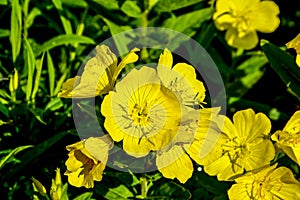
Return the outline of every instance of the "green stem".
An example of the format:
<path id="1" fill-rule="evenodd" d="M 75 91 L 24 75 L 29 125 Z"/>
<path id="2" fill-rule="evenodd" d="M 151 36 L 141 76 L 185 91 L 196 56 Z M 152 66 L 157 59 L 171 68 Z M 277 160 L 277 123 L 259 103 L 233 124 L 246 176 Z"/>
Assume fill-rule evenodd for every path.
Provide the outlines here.
<path id="1" fill-rule="evenodd" d="M 148 187 L 147 178 L 144 176 L 143 175 L 140 179 L 141 189 L 141 194 L 142 198 L 147 198 Z"/>

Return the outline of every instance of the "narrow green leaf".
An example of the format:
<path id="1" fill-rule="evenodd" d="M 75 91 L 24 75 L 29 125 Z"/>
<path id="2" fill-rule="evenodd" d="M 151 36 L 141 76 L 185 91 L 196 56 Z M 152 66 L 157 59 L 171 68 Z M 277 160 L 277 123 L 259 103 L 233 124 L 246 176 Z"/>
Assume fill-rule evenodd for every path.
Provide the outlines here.
<path id="1" fill-rule="evenodd" d="M 0 164 L 0 171 L 4 166 L 4 165 L 10 161 L 10 159 L 11 159 L 19 152 L 31 147 L 33 147 L 32 145 L 28 145 L 26 146 L 20 146 L 11 151 L 9 154 L 2 158 L 1 157 Z"/>
<path id="2" fill-rule="evenodd" d="M 122 199 L 126 200 L 130 197 L 133 197 L 133 195 L 131 191 L 125 186 L 123 185 L 121 185 L 115 188 L 109 188 L 109 190 L 105 195 L 104 197 L 107 199 L 112 200 L 118 199 L 120 200 L 124 200 Z"/>
<path id="3" fill-rule="evenodd" d="M 57 80 L 56 86 L 54 90 L 53 96 L 54 94 L 54 96 L 58 94 L 61 89 L 62 86 L 66 79 L 69 74 L 69 70 L 70 72 L 69 68 L 68 70 L 65 70 L 63 74 L 58 81 Z"/>
<path id="4" fill-rule="evenodd" d="M 0 0 L 0 5 L 7 5 L 8 3 L 8 1 L 6 0 Z"/>
<path id="5" fill-rule="evenodd" d="M 69 20 L 63 16 L 63 9 L 61 0 L 52 0 L 53 3 L 56 8 L 57 9 L 60 16 L 61 21 L 64 28 L 66 34 L 71 34 L 73 33 L 71 24 Z"/>
<path id="6" fill-rule="evenodd" d="M 139 6 L 138 6 L 136 1 L 128 0 L 126 1 L 122 4 L 121 9 L 127 16 L 137 18 L 141 17 L 142 12 Z"/>
<path id="7" fill-rule="evenodd" d="M 62 4 L 64 4 L 71 7 L 80 8 L 85 8 L 89 5 L 84 1 L 86 0 L 75 0 L 77 1 L 71 0 L 61 0 Z"/>
<path id="8" fill-rule="evenodd" d="M 127 46 L 131 41 L 132 39 L 128 38 L 130 37 L 126 37 L 124 36 L 126 35 L 122 34 L 117 37 L 114 37 L 114 40 L 119 51 L 120 52 L 127 52 L 129 51 Z M 133 29 L 129 26 L 121 26 L 116 24 L 105 18 L 103 18 L 104 21 L 108 26 L 112 36 L 122 32 L 127 31 Z"/>
<path id="9" fill-rule="evenodd" d="M 187 13 L 174 18 L 173 17 L 168 19 L 163 23 L 163 27 L 175 30 L 176 31 L 183 33 L 189 36 L 191 36 L 196 32 L 192 29 L 199 28 L 201 25 L 201 23 L 207 20 L 211 19 L 212 14 L 213 12 L 212 8 L 205 8 L 203 9 Z"/>
<path id="10" fill-rule="evenodd" d="M 56 110 L 62 107 L 63 105 L 63 104 L 60 98 L 56 97 L 56 98 L 51 99 L 51 101 L 46 105 L 45 110 L 55 111 Z"/>
<path id="11" fill-rule="evenodd" d="M 87 2 L 91 1 L 96 3 L 102 6 L 108 10 L 117 10 L 119 9 L 119 5 L 117 0 L 109 0 L 111 1 L 103 0 L 87 0 Z"/>
<path id="12" fill-rule="evenodd" d="M 35 57 L 32 49 L 30 44 L 26 38 L 24 38 L 25 43 L 24 45 L 25 49 L 24 47 L 25 54 L 24 52 L 25 67 L 27 68 L 27 78 L 26 95 L 26 101 L 30 101 L 31 93 L 32 95 L 33 80 L 35 64 Z"/>
<path id="13" fill-rule="evenodd" d="M 93 200 L 92 195 L 94 194 L 91 192 L 86 192 L 74 198 L 74 200 Z"/>
<path id="14" fill-rule="evenodd" d="M 267 57 L 271 66 L 280 77 L 289 89 L 290 88 L 300 99 L 300 71 L 295 61 L 295 60 L 296 59 L 286 52 L 282 50 L 278 47 L 268 42 L 269 41 L 262 40 L 261 45 L 263 51 Z"/>
<path id="15" fill-rule="evenodd" d="M 22 10 L 18 0 L 11 0 L 12 9 L 11 18 L 11 23 L 10 40 L 12 47 L 12 54 L 13 62 L 15 62 L 18 55 L 19 55 L 21 47 L 21 43 L 22 25 Z"/>
<path id="16" fill-rule="evenodd" d="M 32 160 L 33 160 L 38 157 L 42 154 L 48 149 L 64 137 L 69 133 L 67 132 L 62 132 L 54 135 L 54 136 L 47 140 L 41 143 L 34 147 L 29 151 L 28 151 L 18 159 L 21 161 L 18 165 L 7 172 L 7 176 L 5 177 L 11 177 L 17 174 L 17 172 L 18 172 L 32 162 Z"/>
<path id="17" fill-rule="evenodd" d="M 94 40 L 90 38 L 85 36 L 81 36 L 73 34 L 71 35 L 60 35 L 53 38 L 49 40 L 41 45 L 36 49 L 35 54 L 37 56 L 41 54 L 43 52 L 49 51 L 51 49 L 61 45 L 64 45 L 78 43 L 91 44 L 95 44 Z"/>
<path id="18" fill-rule="evenodd" d="M 161 0 L 157 2 L 154 8 L 158 11 L 161 12 L 168 12 L 174 10 L 175 10 L 189 6 L 200 2 L 204 0 Z"/>
<path id="19" fill-rule="evenodd" d="M 10 35 L 10 31 L 7 29 L 0 29 L 0 38 L 7 37 Z"/>
<path id="20" fill-rule="evenodd" d="M 34 100 L 40 84 L 40 80 L 42 69 L 44 57 L 45 53 L 43 53 L 41 59 L 39 60 L 37 60 L 36 65 L 36 72 L 34 85 L 32 93 L 31 98 Z"/>
<path id="21" fill-rule="evenodd" d="M 55 70 L 53 62 L 51 55 L 49 51 L 47 51 L 47 64 L 48 72 L 49 82 L 49 86 L 50 96 L 53 97 L 54 95 L 55 79 Z"/>
<path id="22" fill-rule="evenodd" d="M 25 26 L 27 29 L 34 23 L 34 19 L 38 16 L 42 14 L 41 10 L 36 7 L 32 8 L 32 9 L 26 18 Z"/>

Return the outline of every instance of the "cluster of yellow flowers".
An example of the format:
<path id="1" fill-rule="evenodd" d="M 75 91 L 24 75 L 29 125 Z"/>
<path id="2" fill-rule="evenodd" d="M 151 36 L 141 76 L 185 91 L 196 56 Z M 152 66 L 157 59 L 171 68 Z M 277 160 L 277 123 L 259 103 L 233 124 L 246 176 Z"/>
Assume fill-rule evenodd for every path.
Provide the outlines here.
<path id="1" fill-rule="evenodd" d="M 70 184 L 78 187 L 83 186 L 90 188 L 94 186 L 94 181 L 100 181 L 113 143 L 122 141 L 123 149 L 128 155 L 138 158 L 144 157 L 151 152 L 156 152 L 156 166 L 164 177 L 172 179 L 177 178 L 181 183 L 185 183 L 193 174 L 193 160 L 198 164 L 204 166 L 204 171 L 211 176 L 216 176 L 221 181 L 237 181 L 228 192 L 230 199 L 235 199 L 238 193 L 239 197 L 249 198 L 288 197 L 292 195 L 299 195 L 300 185 L 288 168 L 282 167 L 276 168 L 276 164 L 270 167 L 270 162 L 275 158 L 275 147 L 270 139 L 271 123 L 267 116 L 262 113 L 256 113 L 251 109 L 243 110 L 235 113 L 232 121 L 226 116 L 219 114 L 220 108 L 204 108 L 205 88 L 202 82 L 197 80 L 195 70 L 192 66 L 184 63 L 178 63 L 173 66 L 173 58 L 171 53 L 168 49 L 164 50 L 159 59 L 157 68 L 143 66 L 138 69 L 134 69 L 117 82 L 117 77 L 126 64 L 137 61 L 137 49 L 132 50 L 117 66 L 117 58 L 106 45 L 96 46 L 96 54 L 88 61 L 81 77 L 77 76 L 66 81 L 59 96 L 70 98 L 80 98 L 106 94 L 101 104 L 101 113 L 105 118 L 104 127 L 109 134 L 101 137 L 92 137 L 68 146 L 69 158 L 66 162 L 67 169 L 66 174 Z M 297 111 L 291 118 L 282 131 L 278 131 L 271 136 L 277 148 L 282 150 L 292 159 L 300 165 L 300 111 Z M 102 69 L 103 74 L 97 73 Z"/>
<path id="2" fill-rule="evenodd" d="M 155 152 L 156 156 L 155 164 L 164 177 L 172 179 L 177 178 L 181 183 L 185 183 L 192 175 L 194 169 L 192 160 L 203 166 L 206 173 L 212 176 L 216 176 L 221 181 L 235 181 L 228 193 L 229 199 L 300 199 L 300 183 L 295 179 L 291 170 L 285 167 L 277 167 L 276 163 L 270 166 L 271 162 L 275 157 L 276 151 L 282 151 L 300 166 L 300 111 L 295 112 L 284 128 L 271 135 L 271 123 L 268 117 L 262 113 L 256 113 L 251 109 L 242 110 L 235 113 L 232 121 L 227 117 L 219 113 L 221 108 L 204 108 L 206 91 L 203 83 L 197 79 L 194 67 L 185 63 L 178 63 L 173 66 L 173 58 L 171 52 L 166 48 L 161 55 L 156 68 L 145 66 L 132 70 L 120 80 L 117 79 L 125 65 L 138 61 L 137 48 L 133 49 L 119 64 L 116 56 L 106 45 L 98 45 L 94 56 L 87 61 L 82 75 L 70 79 L 65 82 L 58 96 L 66 98 L 83 98 L 99 96 L 104 96 L 101 106 L 101 113 L 105 117 L 104 126 L 108 134 L 101 137 L 91 137 L 68 146 L 69 157 L 66 163 L 68 180 L 70 184 L 79 187 L 93 188 L 95 181 L 100 181 L 108 159 L 109 153 L 115 142 L 122 142 L 123 149 L 128 155 L 138 158 L 146 157 L 150 152 Z M 273 1 L 248 0 L 216 0 L 216 11 L 213 17 L 216 27 L 221 30 L 227 30 L 225 38 L 229 45 L 236 48 L 251 49 L 257 45 L 258 41 L 257 31 L 266 33 L 273 32 L 279 25 L 279 8 Z M 295 39 L 285 45 L 289 48 L 295 48 L 299 55 L 300 34 Z M 297 56 L 296 62 L 300 67 L 300 57 Z"/>

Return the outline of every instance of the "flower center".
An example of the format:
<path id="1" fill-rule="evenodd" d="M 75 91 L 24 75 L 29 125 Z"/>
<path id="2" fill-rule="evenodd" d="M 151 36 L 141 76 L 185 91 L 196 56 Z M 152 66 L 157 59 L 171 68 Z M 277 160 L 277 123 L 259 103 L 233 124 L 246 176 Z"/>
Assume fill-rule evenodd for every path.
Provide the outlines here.
<path id="1" fill-rule="evenodd" d="M 234 27 L 235 27 L 238 32 L 238 36 L 241 38 L 248 34 L 249 32 L 253 31 L 253 29 L 251 23 L 251 15 L 252 11 L 251 10 L 247 10 L 242 12 L 232 11 L 232 14 L 235 19 L 235 20 L 232 25 Z"/>
<path id="2" fill-rule="evenodd" d="M 296 130 L 294 127 L 292 130 L 288 130 L 287 132 L 282 132 L 282 134 L 280 134 L 280 139 L 282 144 L 291 145 L 299 145 L 300 143 L 300 130 Z"/>
<path id="3" fill-rule="evenodd" d="M 135 104 L 131 110 L 130 110 L 129 114 L 135 125 L 142 126 L 147 126 L 150 122 L 149 110 L 149 106 L 146 102 L 141 105 Z"/>
<path id="4" fill-rule="evenodd" d="M 228 157 L 229 155 L 231 161 L 233 164 L 237 162 L 235 161 L 239 158 L 243 159 L 243 157 L 247 156 L 249 151 L 247 145 L 243 145 L 238 139 L 237 137 L 230 139 L 226 141 L 226 143 L 222 145 L 223 150 L 223 154 L 228 154 Z"/>

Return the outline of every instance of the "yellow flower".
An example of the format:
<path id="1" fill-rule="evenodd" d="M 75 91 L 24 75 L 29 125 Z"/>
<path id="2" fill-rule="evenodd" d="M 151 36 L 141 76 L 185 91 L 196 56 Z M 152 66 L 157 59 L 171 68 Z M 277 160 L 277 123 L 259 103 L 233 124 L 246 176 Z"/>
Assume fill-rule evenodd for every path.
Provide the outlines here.
<path id="1" fill-rule="evenodd" d="M 257 45 L 258 41 L 258 37 L 256 31 L 265 33 L 269 33 L 273 32 L 279 27 L 280 21 L 277 15 L 279 14 L 279 7 L 272 1 L 248 0 L 217 0 L 216 5 L 216 11 L 213 16 L 213 19 L 217 28 L 220 30 L 227 30 L 225 36 L 227 43 L 231 46 L 236 48 L 251 49 Z"/>
<path id="2" fill-rule="evenodd" d="M 173 58 L 171 53 L 168 49 L 164 49 L 164 52 L 160 56 L 158 64 L 157 71 L 158 75 L 161 80 L 163 85 L 169 89 L 181 100 L 182 104 L 192 107 L 196 104 L 197 105 L 204 103 L 205 93 L 205 88 L 202 82 L 196 79 L 196 75 L 194 67 L 185 63 L 179 63 L 172 67 L 173 63 Z"/>
<path id="3" fill-rule="evenodd" d="M 134 69 L 119 82 L 116 85 L 116 91 L 111 91 L 104 99 L 101 106 L 101 112 L 105 117 L 104 126 L 111 136 L 113 140 L 118 142 L 123 140 L 123 149 L 130 155 L 137 157 L 141 157 L 147 155 L 152 150 L 157 150 L 169 143 L 170 141 L 176 133 L 177 124 L 179 123 L 181 112 L 180 104 L 174 95 L 165 88 L 162 88 L 159 78 L 157 76 L 156 71 L 152 68 L 145 66 L 138 70 Z"/>
<path id="4" fill-rule="evenodd" d="M 300 111 L 298 111 L 294 113 L 294 114 L 287 123 L 283 130 L 281 131 L 276 131 L 271 137 L 272 140 L 276 142 L 276 146 L 281 149 L 293 160 L 300 166 Z"/>
<path id="5" fill-rule="evenodd" d="M 247 173 L 241 177 L 235 179 L 236 183 L 229 189 L 228 194 L 230 200 L 238 200 L 242 199 L 247 200 L 257 199 L 257 200 L 296 199 L 300 199 L 300 184 L 294 177 L 292 172 L 288 168 L 284 167 L 280 167 L 275 169 L 276 165 L 273 166 Z"/>
<path id="6" fill-rule="evenodd" d="M 204 108 L 200 110 L 194 110 L 189 112 L 184 116 L 179 128 L 178 132 L 172 141 L 168 145 L 157 152 L 156 163 L 157 168 L 161 172 L 164 177 L 172 179 L 177 178 L 181 183 L 185 183 L 192 175 L 193 171 L 193 164 L 189 156 L 193 157 L 192 153 L 197 152 L 196 154 L 200 153 L 202 149 L 203 140 L 200 141 L 195 135 L 199 128 L 200 124 L 207 127 L 206 131 L 210 130 L 210 122 L 219 111 L 219 108 L 208 109 Z M 190 149 L 194 149 L 191 151 Z M 202 143 L 199 145 L 197 144 Z"/>
<path id="7" fill-rule="evenodd" d="M 98 147 L 85 146 L 85 142 L 81 141 L 66 147 L 68 151 L 70 151 L 68 155 L 69 157 L 66 162 L 67 170 L 64 174 L 68 176 L 69 183 L 74 186 L 79 187 L 83 186 L 87 188 L 91 188 L 94 187 L 94 181 L 98 181 L 102 180 L 102 176 L 108 157 L 108 152 L 111 147 L 111 142 L 109 136 L 105 135 L 97 139 L 99 145 L 98 152 L 101 156 L 100 157 L 101 161 L 96 154 L 94 156 L 94 151 L 88 150 L 92 148 L 96 148 Z M 90 140 L 89 137 L 86 141 Z M 93 140 L 95 139 L 91 138 Z"/>
<path id="8" fill-rule="evenodd" d="M 228 118 L 224 116 L 224 127 L 219 127 L 219 132 L 222 132 L 217 142 L 210 153 L 202 159 L 196 159 L 200 165 L 204 165 L 204 170 L 210 175 L 217 175 L 218 180 L 232 180 L 235 176 L 243 174 L 244 172 L 259 168 L 263 166 L 268 165 L 275 155 L 275 150 L 273 144 L 268 138 L 271 127 L 271 123 L 267 116 L 262 113 L 255 114 L 252 109 L 247 109 L 235 113 L 233 117 L 233 124 Z M 216 134 L 212 134 L 212 137 L 216 137 Z"/>
<path id="9" fill-rule="evenodd" d="M 82 98 L 93 97 L 107 93 L 113 89 L 117 78 L 121 71 L 126 65 L 138 61 L 138 56 L 134 53 L 140 50 L 135 48 L 129 52 L 129 53 L 117 66 L 117 58 L 115 54 L 111 52 L 108 46 L 104 45 L 97 45 L 95 51 L 95 56 L 89 59 L 86 64 L 83 71 L 82 76 L 77 76 L 73 78 L 67 80 L 62 86 L 62 91 L 58 95 L 59 97 L 70 98 Z"/>
<path id="10" fill-rule="evenodd" d="M 298 34 L 295 38 L 286 44 L 287 47 L 289 48 L 293 48 L 295 49 L 297 54 L 296 58 L 296 62 L 299 67 L 300 67 L 300 34 Z"/>
<path id="11" fill-rule="evenodd" d="M 59 167 L 56 171 L 56 175 L 55 179 L 52 179 L 52 183 L 50 193 L 50 198 L 53 200 L 68 199 L 67 187 L 67 183 L 63 185 L 61 178 L 60 170 Z"/>

